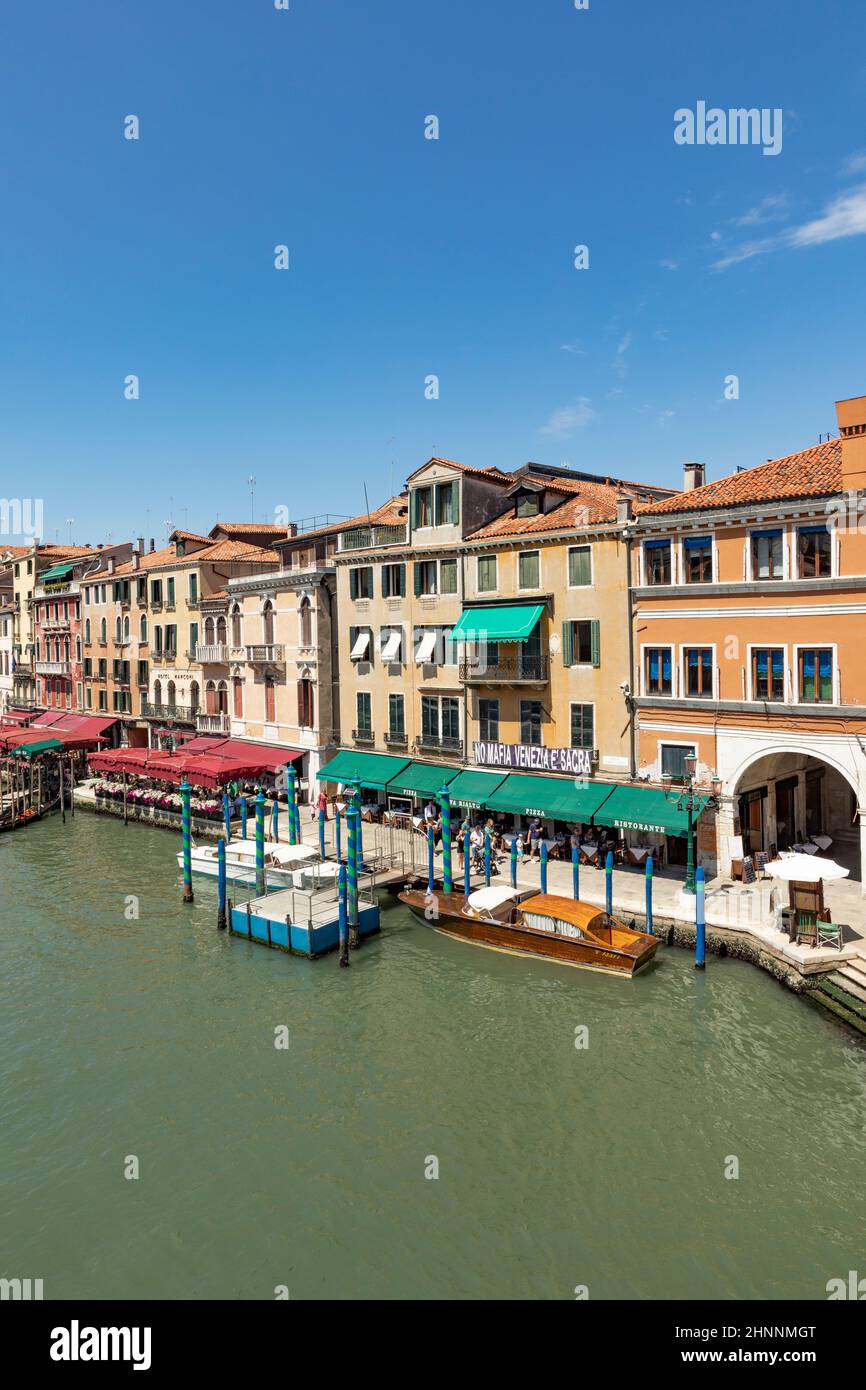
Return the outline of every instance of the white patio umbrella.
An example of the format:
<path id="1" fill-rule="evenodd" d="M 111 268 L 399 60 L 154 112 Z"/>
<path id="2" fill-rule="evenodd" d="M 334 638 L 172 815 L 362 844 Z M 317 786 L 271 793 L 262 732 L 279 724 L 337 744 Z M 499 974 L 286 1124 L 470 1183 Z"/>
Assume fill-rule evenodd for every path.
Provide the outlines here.
<path id="1" fill-rule="evenodd" d="M 822 857 L 799 853 L 793 853 L 778 860 L 767 862 L 764 870 L 775 878 L 787 881 L 812 882 L 837 880 L 847 877 L 850 871 L 834 861 Z"/>

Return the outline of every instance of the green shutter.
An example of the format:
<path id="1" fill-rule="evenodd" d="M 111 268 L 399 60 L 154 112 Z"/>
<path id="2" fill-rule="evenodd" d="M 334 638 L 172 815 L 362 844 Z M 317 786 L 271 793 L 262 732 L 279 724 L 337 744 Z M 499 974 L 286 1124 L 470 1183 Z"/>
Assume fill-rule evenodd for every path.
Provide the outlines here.
<path id="1" fill-rule="evenodd" d="M 418 528 L 418 493 L 417 489 L 412 491 L 411 497 L 410 518 L 410 528 L 413 530 Z"/>
<path id="2" fill-rule="evenodd" d="M 414 593 L 416 597 L 421 595 L 422 575 L 420 562 L 416 561 L 413 566 L 414 584 Z"/>
<path id="3" fill-rule="evenodd" d="M 460 517 L 459 514 L 459 499 L 460 493 L 458 480 L 452 481 L 452 521 L 455 525 L 459 524 Z"/>
<path id="4" fill-rule="evenodd" d="M 562 625 L 562 657 L 564 667 L 569 667 L 573 665 L 573 625 L 571 621 L 565 621 Z"/>
<path id="5" fill-rule="evenodd" d="M 594 667 L 600 667 L 600 620 L 592 620 L 590 625 L 591 627 L 591 662 Z"/>
<path id="6" fill-rule="evenodd" d="M 189 630 L 190 650 L 194 655 L 198 640 L 198 623 L 191 623 Z"/>
<path id="7" fill-rule="evenodd" d="M 354 601 L 357 597 L 357 591 L 358 587 L 357 572 L 355 569 L 350 569 L 349 576 L 350 598 Z"/>
<path id="8" fill-rule="evenodd" d="M 389 568 L 386 564 L 381 571 L 381 591 L 383 599 L 391 596 L 390 581 L 390 572 Z"/>

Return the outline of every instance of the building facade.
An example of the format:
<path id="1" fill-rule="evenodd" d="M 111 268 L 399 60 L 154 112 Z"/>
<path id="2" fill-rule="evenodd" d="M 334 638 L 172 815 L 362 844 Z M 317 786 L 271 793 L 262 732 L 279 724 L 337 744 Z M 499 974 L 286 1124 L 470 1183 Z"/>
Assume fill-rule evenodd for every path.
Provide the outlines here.
<path id="1" fill-rule="evenodd" d="M 696 757 L 696 781 L 717 796 L 716 815 L 702 817 L 697 849 L 709 872 L 727 873 L 744 856 L 789 848 L 818 834 L 832 841 L 832 853 L 863 883 L 866 842 L 861 812 L 866 796 L 866 666 L 862 656 L 866 593 L 866 537 L 862 521 L 866 468 L 866 397 L 837 403 L 840 437 L 708 484 L 698 471 L 682 494 L 646 508 L 637 519 L 633 561 L 635 662 L 632 680 L 639 725 L 640 775 L 653 783 L 680 783 L 688 756 Z"/>

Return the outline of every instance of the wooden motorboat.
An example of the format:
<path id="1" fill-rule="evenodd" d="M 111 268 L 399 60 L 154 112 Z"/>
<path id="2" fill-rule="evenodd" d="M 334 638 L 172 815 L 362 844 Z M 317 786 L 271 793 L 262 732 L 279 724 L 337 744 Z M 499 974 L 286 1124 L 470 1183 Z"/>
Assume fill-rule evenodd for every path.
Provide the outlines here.
<path id="1" fill-rule="evenodd" d="M 475 944 L 629 977 L 644 968 L 654 956 L 659 943 L 656 937 L 628 928 L 597 906 L 554 895 L 534 893 L 523 894 L 504 885 L 475 890 L 467 897 L 462 893 L 406 889 L 398 895 L 415 915 L 437 930 Z"/>

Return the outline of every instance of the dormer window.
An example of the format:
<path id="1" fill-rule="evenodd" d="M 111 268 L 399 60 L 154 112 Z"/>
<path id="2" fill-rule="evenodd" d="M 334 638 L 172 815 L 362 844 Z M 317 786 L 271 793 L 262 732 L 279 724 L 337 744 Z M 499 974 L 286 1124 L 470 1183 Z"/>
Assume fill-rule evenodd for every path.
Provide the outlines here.
<path id="1" fill-rule="evenodd" d="M 416 488 L 412 494 L 412 523 L 413 529 L 456 525 L 459 519 L 459 504 L 458 481 L 454 480 Z"/>
<path id="2" fill-rule="evenodd" d="M 517 496 L 516 501 L 515 514 L 517 518 L 527 518 L 537 516 L 540 511 L 540 497 L 538 493 L 524 493 Z"/>

